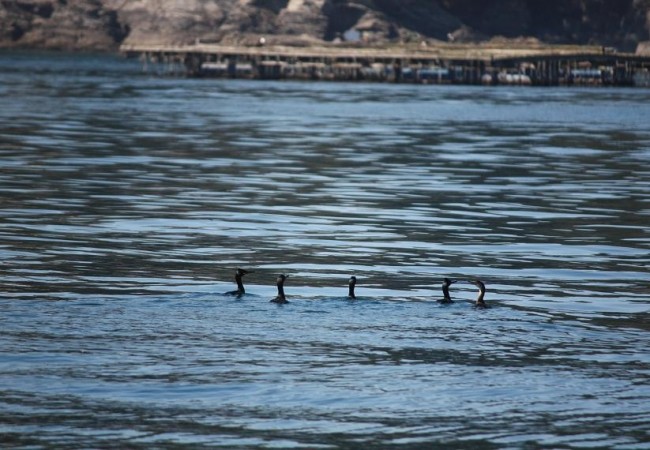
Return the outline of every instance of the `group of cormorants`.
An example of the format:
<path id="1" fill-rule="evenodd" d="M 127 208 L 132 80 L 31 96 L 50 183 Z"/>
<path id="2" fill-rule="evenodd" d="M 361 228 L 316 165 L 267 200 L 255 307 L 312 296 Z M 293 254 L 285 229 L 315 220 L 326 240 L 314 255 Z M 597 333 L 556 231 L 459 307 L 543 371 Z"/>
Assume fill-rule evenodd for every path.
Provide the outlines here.
<path id="1" fill-rule="evenodd" d="M 243 281 L 243 276 L 253 272 L 238 268 L 235 270 L 235 279 L 237 286 L 237 290 L 227 292 L 223 295 L 242 296 L 245 292 Z M 276 280 L 278 295 L 269 302 L 280 304 L 284 304 L 289 303 L 284 292 L 284 283 L 289 276 L 281 273 Z M 479 280 L 467 280 L 467 282 L 475 285 L 479 290 L 475 306 L 479 308 L 484 308 L 488 307 L 484 300 L 486 289 L 484 283 Z M 452 280 L 448 278 L 444 278 L 442 284 L 443 298 L 437 301 L 442 304 L 448 304 L 453 303 L 449 291 L 451 285 L 462 280 Z M 350 276 L 349 283 L 348 298 L 352 299 L 356 299 L 355 288 L 357 280 L 355 276 Z"/>

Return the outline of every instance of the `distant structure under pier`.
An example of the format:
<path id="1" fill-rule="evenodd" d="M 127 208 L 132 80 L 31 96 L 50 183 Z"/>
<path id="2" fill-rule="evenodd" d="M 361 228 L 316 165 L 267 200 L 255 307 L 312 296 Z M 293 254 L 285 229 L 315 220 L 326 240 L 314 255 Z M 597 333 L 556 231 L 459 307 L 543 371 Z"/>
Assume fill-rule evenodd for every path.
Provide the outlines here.
<path id="1" fill-rule="evenodd" d="M 604 86 L 631 86 L 650 87 L 650 57 L 618 52 L 610 48 L 591 46 L 540 46 L 513 48 L 502 48 L 480 44 L 474 45 L 438 43 L 433 45 L 370 47 L 335 45 L 302 47 L 261 45 L 255 46 L 232 46 L 198 43 L 184 46 L 122 45 L 121 51 L 127 55 L 141 57 L 144 70 L 167 75 L 255 79 L 285 79 L 452 84 L 482 84 L 486 85 L 509 84 L 544 86 L 573 85 Z"/>

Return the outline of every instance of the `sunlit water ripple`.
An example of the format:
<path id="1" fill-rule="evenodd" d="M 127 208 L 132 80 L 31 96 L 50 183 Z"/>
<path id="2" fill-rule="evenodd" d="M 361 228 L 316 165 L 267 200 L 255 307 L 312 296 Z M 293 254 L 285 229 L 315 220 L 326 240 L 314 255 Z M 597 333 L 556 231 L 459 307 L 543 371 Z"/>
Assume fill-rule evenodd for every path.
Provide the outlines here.
<path id="1" fill-rule="evenodd" d="M 3 448 L 449 448 L 650 448 L 650 380 L 648 270 L 650 239 L 650 91 L 618 89 L 538 89 L 174 79 L 143 75 L 137 62 L 104 56 L 0 53 L 0 271 L 0 432 Z M 488 310 L 473 309 L 476 288 L 465 281 L 452 285 L 453 306 L 438 305 L 442 277 L 486 282 Z M 255 270 L 245 278 L 248 294 L 238 299 L 220 294 L 234 288 L 233 273 L 237 266 Z M 277 273 L 287 273 L 288 306 L 271 305 Z M 357 301 L 346 299 L 348 276 L 358 276 Z"/>

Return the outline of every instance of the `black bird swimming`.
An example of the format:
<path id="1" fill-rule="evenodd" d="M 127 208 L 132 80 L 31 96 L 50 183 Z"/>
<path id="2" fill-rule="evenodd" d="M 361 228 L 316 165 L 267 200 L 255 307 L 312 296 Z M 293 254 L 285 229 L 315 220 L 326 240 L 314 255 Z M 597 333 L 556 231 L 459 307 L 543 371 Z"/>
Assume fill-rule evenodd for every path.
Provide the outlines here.
<path id="1" fill-rule="evenodd" d="M 478 296 L 476 302 L 475 307 L 480 308 L 488 308 L 488 305 L 485 303 L 484 298 L 486 290 L 484 283 L 479 280 L 475 280 L 470 282 L 479 288 Z"/>
<path id="2" fill-rule="evenodd" d="M 245 290 L 242 279 L 245 274 L 252 273 L 252 271 L 247 271 L 238 267 L 235 272 L 235 280 L 237 284 L 238 289 L 234 291 L 226 292 L 224 295 L 242 296 L 245 292 Z"/>
<path id="3" fill-rule="evenodd" d="M 439 303 L 444 304 L 448 304 L 453 303 L 453 301 L 450 296 L 449 292 L 449 288 L 452 284 L 457 282 L 457 280 L 451 280 L 448 278 L 444 278 L 443 281 L 442 285 L 443 299 L 438 300 Z"/>
<path id="4" fill-rule="evenodd" d="M 283 274 L 280 274 L 277 279 L 277 283 L 278 295 L 273 299 L 269 301 L 275 303 L 280 304 L 284 304 L 289 303 L 286 299 L 283 286 L 285 281 L 288 277 Z"/>
<path id="5" fill-rule="evenodd" d="M 351 276 L 349 280 L 349 292 L 348 297 L 351 299 L 355 299 L 356 297 L 354 292 L 356 283 L 357 280 L 355 276 Z"/>

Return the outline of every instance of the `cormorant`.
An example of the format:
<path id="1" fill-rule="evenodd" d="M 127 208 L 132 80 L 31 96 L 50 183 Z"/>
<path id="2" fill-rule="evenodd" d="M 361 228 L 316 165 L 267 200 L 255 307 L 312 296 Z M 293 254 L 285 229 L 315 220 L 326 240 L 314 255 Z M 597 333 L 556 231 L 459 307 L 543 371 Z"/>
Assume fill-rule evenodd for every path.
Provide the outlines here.
<path id="1" fill-rule="evenodd" d="M 273 299 L 269 301 L 275 303 L 280 304 L 284 304 L 289 303 L 286 299 L 283 286 L 285 281 L 285 280 L 289 277 L 283 274 L 280 274 L 277 279 L 277 283 L 278 295 Z"/>
<path id="2" fill-rule="evenodd" d="M 355 276 L 351 276 L 349 280 L 349 292 L 348 297 L 351 299 L 355 299 L 356 297 L 354 292 L 356 283 L 357 280 Z"/>
<path id="3" fill-rule="evenodd" d="M 450 296 L 449 291 L 449 287 L 454 283 L 458 281 L 456 280 L 451 280 L 448 278 L 444 278 L 443 281 L 442 285 L 443 299 L 438 300 L 439 303 L 444 304 L 448 304 L 453 303 L 453 301 Z"/>
<path id="4" fill-rule="evenodd" d="M 242 296 L 245 292 L 245 290 L 242 279 L 245 274 L 252 273 L 252 271 L 247 271 L 243 269 L 237 267 L 235 274 L 235 280 L 237 284 L 238 289 L 234 291 L 226 292 L 224 295 Z"/>

